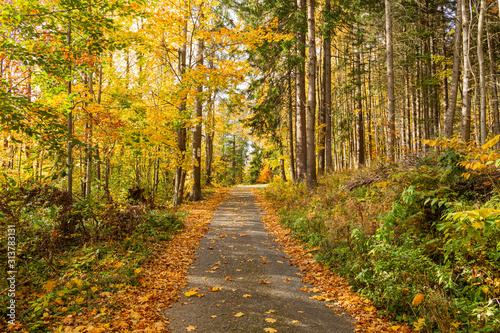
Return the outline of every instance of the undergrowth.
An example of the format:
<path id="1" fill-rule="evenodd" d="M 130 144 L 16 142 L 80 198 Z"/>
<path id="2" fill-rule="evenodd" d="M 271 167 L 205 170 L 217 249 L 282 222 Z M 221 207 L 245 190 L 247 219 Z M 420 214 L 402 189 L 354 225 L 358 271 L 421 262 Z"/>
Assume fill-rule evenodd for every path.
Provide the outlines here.
<path id="1" fill-rule="evenodd" d="M 416 332 L 500 332 L 500 201 L 497 189 L 498 173 L 494 167 L 469 174 L 470 156 L 458 149 L 447 149 L 441 154 L 423 159 L 416 165 L 338 173 L 319 179 L 319 186 L 313 194 L 302 185 L 293 185 L 276 180 L 265 190 L 267 197 L 279 205 L 281 222 L 293 231 L 295 237 L 317 249 L 317 257 L 331 269 L 346 278 L 353 287 L 372 300 L 382 313 L 398 321 L 406 321 L 413 325 Z M 492 165 L 483 159 L 484 164 Z"/>
<path id="2" fill-rule="evenodd" d="M 155 244 L 166 241 L 183 228 L 183 214 L 164 210 L 150 210 L 145 207 L 95 201 L 75 201 L 65 192 L 52 187 L 36 187 L 1 193 L 0 198 L 0 217 L 2 233 L 0 237 L 0 263 L 3 272 L 8 272 L 7 253 L 7 225 L 15 225 L 16 235 L 16 327 L 15 331 L 32 332 L 47 332 L 55 329 L 54 324 L 70 324 L 71 318 L 81 313 L 94 313 L 96 317 L 105 317 L 110 315 L 117 305 L 107 301 L 116 293 L 123 293 L 142 284 L 143 266 L 155 257 Z M 7 305 L 10 299 L 7 292 L 8 287 L 6 278 L 2 277 L 0 284 L 0 302 Z M 5 332 L 7 325 L 7 310 L 4 305 L 0 311 L 0 330 Z"/>

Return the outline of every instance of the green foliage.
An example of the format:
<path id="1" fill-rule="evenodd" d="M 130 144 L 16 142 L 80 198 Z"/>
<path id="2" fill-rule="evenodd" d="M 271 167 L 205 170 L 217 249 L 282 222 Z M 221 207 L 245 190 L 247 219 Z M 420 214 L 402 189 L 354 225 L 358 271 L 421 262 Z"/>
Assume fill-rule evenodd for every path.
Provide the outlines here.
<path id="1" fill-rule="evenodd" d="M 263 158 L 264 158 L 262 149 L 260 149 L 257 145 L 253 145 L 253 149 L 254 149 L 251 153 L 252 158 L 250 162 L 250 165 L 248 171 L 248 175 L 247 182 L 250 184 L 254 184 L 256 183 L 263 165 Z"/>
<path id="2" fill-rule="evenodd" d="M 351 285 L 371 299 L 382 312 L 395 319 L 415 323 L 420 317 L 426 320 L 422 332 L 491 332 L 500 330 L 500 305 L 497 300 L 500 296 L 500 217 L 500 199 L 494 190 L 495 186 L 488 174 L 476 174 L 465 180 L 463 160 L 469 158 L 458 150 L 449 149 L 439 156 L 428 158 L 415 167 L 396 168 L 389 173 L 386 179 L 370 185 L 351 186 L 354 190 L 345 190 L 345 184 L 361 179 L 360 183 L 366 184 L 366 175 L 337 174 L 320 180 L 319 191 L 315 194 L 282 182 L 273 183 L 266 190 L 267 196 L 283 207 L 279 212 L 282 221 L 296 237 L 314 247 L 320 247 L 316 257 L 348 280 Z M 416 294 L 423 294 L 423 301 L 416 306 L 412 302 Z M 483 191 L 483 186 L 489 186 L 490 192 Z"/>

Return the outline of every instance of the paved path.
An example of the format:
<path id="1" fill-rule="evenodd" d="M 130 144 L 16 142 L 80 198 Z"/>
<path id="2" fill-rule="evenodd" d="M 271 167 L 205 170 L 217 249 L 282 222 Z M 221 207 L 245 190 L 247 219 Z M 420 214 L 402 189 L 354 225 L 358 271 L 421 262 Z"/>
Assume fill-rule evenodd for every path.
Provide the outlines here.
<path id="1" fill-rule="evenodd" d="M 183 293 L 191 291 L 194 296 L 188 297 L 182 295 L 181 300 L 166 311 L 172 332 L 185 332 L 196 327 L 196 332 L 212 333 L 221 332 L 267 332 L 290 332 L 321 333 L 354 332 L 350 317 L 337 309 L 327 308 L 324 302 L 308 298 L 314 295 L 300 290 L 304 285 L 301 281 L 301 275 L 296 267 L 290 265 L 286 255 L 264 228 L 264 224 L 260 222 L 261 213 L 250 190 L 244 187 L 233 188 L 228 199 L 217 208 L 211 225 L 211 229 L 200 243 L 199 256 L 190 270 L 188 283 Z M 215 287 L 223 288 L 213 292 Z"/>

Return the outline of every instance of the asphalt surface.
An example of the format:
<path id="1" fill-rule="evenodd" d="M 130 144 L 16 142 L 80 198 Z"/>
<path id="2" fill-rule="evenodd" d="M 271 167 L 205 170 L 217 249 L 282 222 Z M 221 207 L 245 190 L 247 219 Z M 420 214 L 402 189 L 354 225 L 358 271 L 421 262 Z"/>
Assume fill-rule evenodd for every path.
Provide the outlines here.
<path id="1" fill-rule="evenodd" d="M 180 300 L 164 312 L 170 322 L 169 328 L 174 332 L 184 332 L 189 331 L 213 333 L 218 332 L 288 332 L 327 333 L 354 332 L 352 318 L 337 307 L 327 308 L 325 302 L 310 298 L 314 293 L 301 291 L 302 287 L 314 288 L 301 282 L 301 274 L 298 269 L 289 263 L 289 259 L 272 236 L 268 235 L 261 220 L 262 213 L 255 202 L 255 198 L 247 187 L 233 188 L 228 199 L 219 206 L 214 214 L 210 230 L 201 242 L 198 257 L 190 271 L 187 285 Z"/>

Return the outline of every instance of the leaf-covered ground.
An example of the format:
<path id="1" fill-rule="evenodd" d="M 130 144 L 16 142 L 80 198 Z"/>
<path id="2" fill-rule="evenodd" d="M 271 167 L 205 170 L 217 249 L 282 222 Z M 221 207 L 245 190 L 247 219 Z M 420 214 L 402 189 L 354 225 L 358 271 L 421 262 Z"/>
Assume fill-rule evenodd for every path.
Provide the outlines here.
<path id="1" fill-rule="evenodd" d="M 171 240 L 163 241 L 153 244 L 152 259 L 147 261 L 145 265 L 134 272 L 137 277 L 137 285 L 124 283 L 110 284 L 107 289 L 91 286 L 87 292 L 85 284 L 85 276 L 68 281 L 76 291 L 80 290 L 80 295 L 76 294 L 66 298 L 60 297 L 50 302 L 56 313 L 63 309 L 66 314 L 63 318 L 47 311 L 41 317 L 49 331 L 60 332 L 91 332 L 95 333 L 104 332 L 166 332 L 168 324 L 162 311 L 172 302 L 178 298 L 179 292 L 186 282 L 186 275 L 188 267 L 192 263 L 199 241 L 208 228 L 213 210 L 224 200 L 227 189 L 218 189 L 215 195 L 210 196 L 209 200 L 184 205 L 178 209 L 188 213 L 184 221 L 184 229 Z M 37 330 L 30 329 L 29 324 L 17 324 L 6 327 L 7 332 L 32 332 Z M 49 281 L 45 286 L 45 290 L 39 296 L 52 292 L 56 284 Z M 120 266 L 124 264 L 117 259 L 114 265 Z M 68 313 L 68 309 L 74 309 Z"/>

